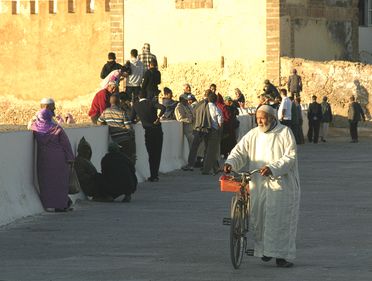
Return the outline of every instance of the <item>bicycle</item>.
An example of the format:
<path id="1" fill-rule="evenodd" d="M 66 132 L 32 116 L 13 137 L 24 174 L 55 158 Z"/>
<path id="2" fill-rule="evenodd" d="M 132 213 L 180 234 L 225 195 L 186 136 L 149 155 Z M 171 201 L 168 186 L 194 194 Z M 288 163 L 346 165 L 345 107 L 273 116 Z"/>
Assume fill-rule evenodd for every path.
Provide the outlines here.
<path id="1" fill-rule="evenodd" d="M 230 255 L 233 266 L 237 270 L 240 266 L 245 252 L 248 256 L 253 256 L 255 250 L 251 249 L 247 249 L 247 234 L 249 230 L 250 202 L 249 183 L 253 174 L 260 172 L 260 169 L 256 169 L 248 172 L 240 173 L 234 173 L 240 177 L 224 175 L 220 176 L 220 187 L 222 192 L 235 192 L 235 195 L 231 199 L 230 218 L 223 218 L 223 225 L 230 225 Z"/>

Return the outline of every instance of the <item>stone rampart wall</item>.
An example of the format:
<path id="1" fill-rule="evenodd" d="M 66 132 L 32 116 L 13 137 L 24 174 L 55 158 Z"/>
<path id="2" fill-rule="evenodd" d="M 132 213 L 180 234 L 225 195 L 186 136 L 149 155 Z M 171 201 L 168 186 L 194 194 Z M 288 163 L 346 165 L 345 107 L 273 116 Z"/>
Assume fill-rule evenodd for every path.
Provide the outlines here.
<path id="1" fill-rule="evenodd" d="M 295 59 L 284 57 L 281 60 L 281 82 L 282 86 L 286 86 L 287 80 L 292 68 L 296 68 L 303 79 L 303 91 L 302 96 L 305 103 L 310 102 L 312 95 L 317 95 L 319 103 L 323 96 L 327 96 L 333 108 L 334 114 L 337 116 L 336 121 L 336 125 L 345 125 L 348 108 L 348 101 L 350 96 L 354 95 L 361 104 L 366 114 L 367 119 L 371 120 L 372 105 L 371 101 L 372 85 L 372 65 L 366 64 L 343 61 L 334 61 L 318 62 L 301 59 Z"/>

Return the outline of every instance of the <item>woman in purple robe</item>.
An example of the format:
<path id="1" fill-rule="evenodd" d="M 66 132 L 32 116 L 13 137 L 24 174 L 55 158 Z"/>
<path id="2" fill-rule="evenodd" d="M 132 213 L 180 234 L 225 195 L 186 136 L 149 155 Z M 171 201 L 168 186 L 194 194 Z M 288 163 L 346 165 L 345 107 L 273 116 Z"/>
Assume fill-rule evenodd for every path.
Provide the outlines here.
<path id="1" fill-rule="evenodd" d="M 31 127 L 37 142 L 37 173 L 40 191 L 40 197 L 44 208 L 48 211 L 52 211 L 61 212 L 69 210 L 68 186 L 70 171 L 70 165 L 74 162 L 74 157 L 71 146 L 67 136 L 62 128 L 52 120 L 54 113 L 47 107 L 39 111 Z"/>

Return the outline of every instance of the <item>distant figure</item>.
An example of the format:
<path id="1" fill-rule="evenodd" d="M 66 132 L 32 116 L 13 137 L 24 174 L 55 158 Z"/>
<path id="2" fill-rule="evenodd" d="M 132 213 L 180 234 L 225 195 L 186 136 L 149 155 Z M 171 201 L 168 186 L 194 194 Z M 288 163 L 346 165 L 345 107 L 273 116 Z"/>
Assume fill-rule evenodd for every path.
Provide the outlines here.
<path id="1" fill-rule="evenodd" d="M 125 195 L 122 201 L 129 203 L 131 200 L 131 196 L 136 190 L 138 181 L 135 173 L 135 169 L 133 164 L 125 155 L 120 152 L 119 146 L 115 143 L 111 143 L 108 149 L 108 153 L 102 158 L 101 163 L 103 189 L 105 196 L 115 199 L 121 195 Z"/>
<path id="2" fill-rule="evenodd" d="M 301 104 L 301 99 L 298 95 L 298 97 L 295 97 L 295 103 L 291 106 L 295 105 L 297 110 L 297 114 L 299 122 L 298 132 L 299 134 L 299 144 L 303 144 L 305 143 L 303 131 L 302 125 L 303 127 L 303 120 Z"/>
<path id="3" fill-rule="evenodd" d="M 145 71 L 146 70 L 150 68 L 150 62 L 153 61 L 155 62 L 155 67 L 157 67 L 157 59 L 155 55 L 150 52 L 150 45 L 149 43 L 145 43 L 142 49 L 142 54 L 139 55 L 139 60 L 142 61 L 145 67 Z"/>
<path id="4" fill-rule="evenodd" d="M 138 54 L 138 52 L 136 49 L 132 49 L 130 53 L 131 57 L 130 62 L 131 74 L 127 76 L 126 83 L 126 91 L 127 99 L 132 101 L 132 103 L 136 100 L 138 100 L 138 96 L 141 89 L 141 85 L 143 78 L 145 70 L 144 64 L 137 58 Z"/>
<path id="5" fill-rule="evenodd" d="M 99 117 L 106 108 L 110 107 L 109 99 L 111 95 L 115 92 L 117 87 L 115 82 L 109 82 L 106 88 L 101 90 L 97 92 L 92 102 L 92 104 L 88 114 L 91 118 L 93 124 L 97 124 L 97 121 Z"/>
<path id="6" fill-rule="evenodd" d="M 289 99 L 290 99 L 292 104 L 291 107 L 291 129 L 295 138 L 296 142 L 296 144 L 300 144 L 299 126 L 300 122 L 300 118 L 297 106 L 296 105 L 294 98 L 294 96 L 290 96 Z"/>
<path id="7" fill-rule="evenodd" d="M 322 108 L 320 104 L 316 102 L 317 98 L 314 94 L 312 97 L 312 103 L 309 104 L 308 112 L 307 115 L 309 124 L 309 128 L 307 137 L 309 142 L 318 143 L 319 134 L 321 119 L 322 121 Z"/>
<path id="8" fill-rule="evenodd" d="M 108 85 L 110 83 L 114 82 L 117 88 L 116 89 L 118 93 L 118 88 L 119 90 L 121 80 L 122 80 L 130 74 L 131 70 L 129 63 L 129 61 L 128 61 L 125 66 L 120 69 L 116 70 L 114 70 L 107 75 L 101 82 L 100 85 L 100 89 L 105 89 Z"/>
<path id="9" fill-rule="evenodd" d="M 110 107 L 106 108 L 103 112 L 98 119 L 98 124 L 103 125 L 105 124 L 109 126 L 109 134 L 113 142 L 117 143 L 120 147 L 121 152 L 125 154 L 132 162 L 134 165 L 136 160 L 136 155 L 135 134 L 133 129 L 131 125 L 131 122 L 127 113 L 124 109 L 119 106 L 120 100 L 118 94 L 112 94 L 109 99 L 110 103 Z"/>
<path id="10" fill-rule="evenodd" d="M 333 118 L 333 116 L 331 106 L 328 102 L 328 99 L 325 95 L 321 104 L 322 110 L 322 116 L 320 130 L 320 138 L 322 142 L 326 142 L 327 134 L 328 136 L 329 123 L 332 122 Z"/>
<path id="11" fill-rule="evenodd" d="M 179 98 L 179 102 L 176 107 L 175 110 L 175 114 L 176 120 L 182 123 L 183 130 L 183 134 L 186 138 L 190 148 L 191 146 L 192 141 L 193 137 L 192 135 L 193 125 L 193 117 L 192 108 L 189 104 L 188 101 L 188 97 L 186 94 L 182 94 Z"/>
<path id="12" fill-rule="evenodd" d="M 281 123 L 281 124 L 291 127 L 291 121 L 292 117 L 291 115 L 292 111 L 291 110 L 292 104 L 291 100 L 287 97 L 287 90 L 285 89 L 281 89 L 280 92 L 282 99 L 281 103 L 278 110 L 278 118 Z"/>
<path id="13" fill-rule="evenodd" d="M 235 96 L 235 99 L 231 100 L 233 101 L 233 106 L 234 106 L 238 109 L 242 107 L 244 108 L 245 104 L 245 98 L 243 94 L 239 88 L 235 88 L 234 92 Z"/>
<path id="14" fill-rule="evenodd" d="M 188 102 L 192 109 L 194 109 L 198 102 L 196 98 L 193 94 L 190 94 L 186 97 L 188 98 Z"/>
<path id="15" fill-rule="evenodd" d="M 288 90 L 292 96 L 300 96 L 300 94 L 302 90 L 302 81 L 301 76 L 298 75 L 296 69 L 293 69 L 292 71 L 292 75 L 288 77 L 288 82 L 287 87 L 288 85 Z"/>
<path id="16" fill-rule="evenodd" d="M 351 143 L 357 143 L 358 141 L 358 132 L 357 128 L 358 126 L 358 122 L 362 121 L 362 119 L 364 123 L 365 119 L 365 115 L 359 103 L 355 101 L 355 97 L 351 96 L 349 100 L 350 101 L 349 105 L 348 114 L 348 118 L 350 129 Z"/>
<path id="17" fill-rule="evenodd" d="M 164 92 L 164 96 L 162 100 L 162 104 L 166 107 L 166 110 L 162 118 L 162 119 L 167 120 L 175 120 L 176 118 L 175 113 L 175 109 L 178 103 L 177 101 L 173 100 L 173 94 L 171 89 L 167 87 L 164 87 L 163 94 Z"/>
<path id="18" fill-rule="evenodd" d="M 116 62 L 116 57 L 115 53 L 111 52 L 109 53 L 108 54 L 108 59 L 107 63 L 103 66 L 100 76 L 101 79 L 103 79 L 107 77 L 112 71 L 117 70 L 122 68 L 122 65 Z"/>
<path id="19" fill-rule="evenodd" d="M 161 73 L 157 70 L 156 65 L 156 61 L 152 60 L 150 63 L 149 69 L 145 72 L 142 87 L 142 91 L 146 94 L 146 98 L 150 100 L 158 100 L 158 96 L 160 92 L 158 88 L 158 86 L 161 82 Z"/>
<path id="20" fill-rule="evenodd" d="M 135 123 L 137 115 L 140 120 L 145 131 L 145 143 L 147 151 L 149 156 L 150 176 L 147 181 L 154 182 L 159 181 L 159 176 L 158 174 L 160 165 L 162 148 L 163 142 L 163 133 L 161 125 L 160 120 L 165 111 L 165 107 L 157 102 L 146 98 L 146 93 L 141 91 L 139 102 L 134 103 L 132 111 L 130 120 Z M 158 109 L 160 111 L 158 114 Z"/>
<path id="21" fill-rule="evenodd" d="M 223 108 L 217 105 L 222 111 L 223 115 L 223 128 L 221 140 L 221 154 L 226 159 L 231 151 L 235 146 L 237 142 L 236 135 L 236 131 L 239 127 L 239 122 L 237 119 L 237 115 L 239 115 L 238 109 L 233 105 L 233 101 L 231 97 L 227 96 L 224 99 L 224 103 L 225 107 Z"/>
<path id="22" fill-rule="evenodd" d="M 183 94 L 187 95 L 191 95 L 192 94 L 191 92 L 191 88 L 190 84 L 187 83 L 182 86 L 184 86 L 183 90 Z"/>
<path id="23" fill-rule="evenodd" d="M 271 100 L 275 100 L 275 98 L 277 98 L 281 96 L 279 93 L 278 89 L 268 80 L 266 79 L 264 82 L 264 86 L 263 90 L 265 95 L 270 97 Z"/>
<path id="24" fill-rule="evenodd" d="M 71 168 L 75 158 L 68 138 L 63 129 L 53 121 L 55 106 L 54 100 L 50 98 L 41 99 L 41 110 L 37 113 L 36 118 L 31 124 L 31 129 L 34 133 L 37 143 L 37 174 L 40 191 L 40 198 L 43 206 L 46 211 L 65 212 L 69 210 L 69 200 L 68 195 L 69 187 L 68 187 Z"/>

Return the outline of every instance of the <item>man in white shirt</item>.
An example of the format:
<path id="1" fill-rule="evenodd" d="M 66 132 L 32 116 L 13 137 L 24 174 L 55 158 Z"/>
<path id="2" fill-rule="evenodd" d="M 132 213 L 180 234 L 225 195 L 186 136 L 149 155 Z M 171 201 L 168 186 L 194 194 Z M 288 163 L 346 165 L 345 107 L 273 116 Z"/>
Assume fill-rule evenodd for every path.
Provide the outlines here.
<path id="1" fill-rule="evenodd" d="M 130 64 L 131 70 L 131 74 L 127 77 L 126 82 L 126 94 L 129 100 L 133 102 L 138 100 L 138 96 L 141 89 L 141 85 L 143 78 L 145 70 L 144 65 L 137 57 L 138 57 L 138 52 L 136 49 L 132 49 L 130 53 L 131 55 Z"/>
<path id="2" fill-rule="evenodd" d="M 281 89 L 280 92 L 282 99 L 281 103 L 278 110 L 278 120 L 284 125 L 291 127 L 291 108 L 292 104 L 291 100 L 287 96 L 287 90 L 285 89 Z"/>

